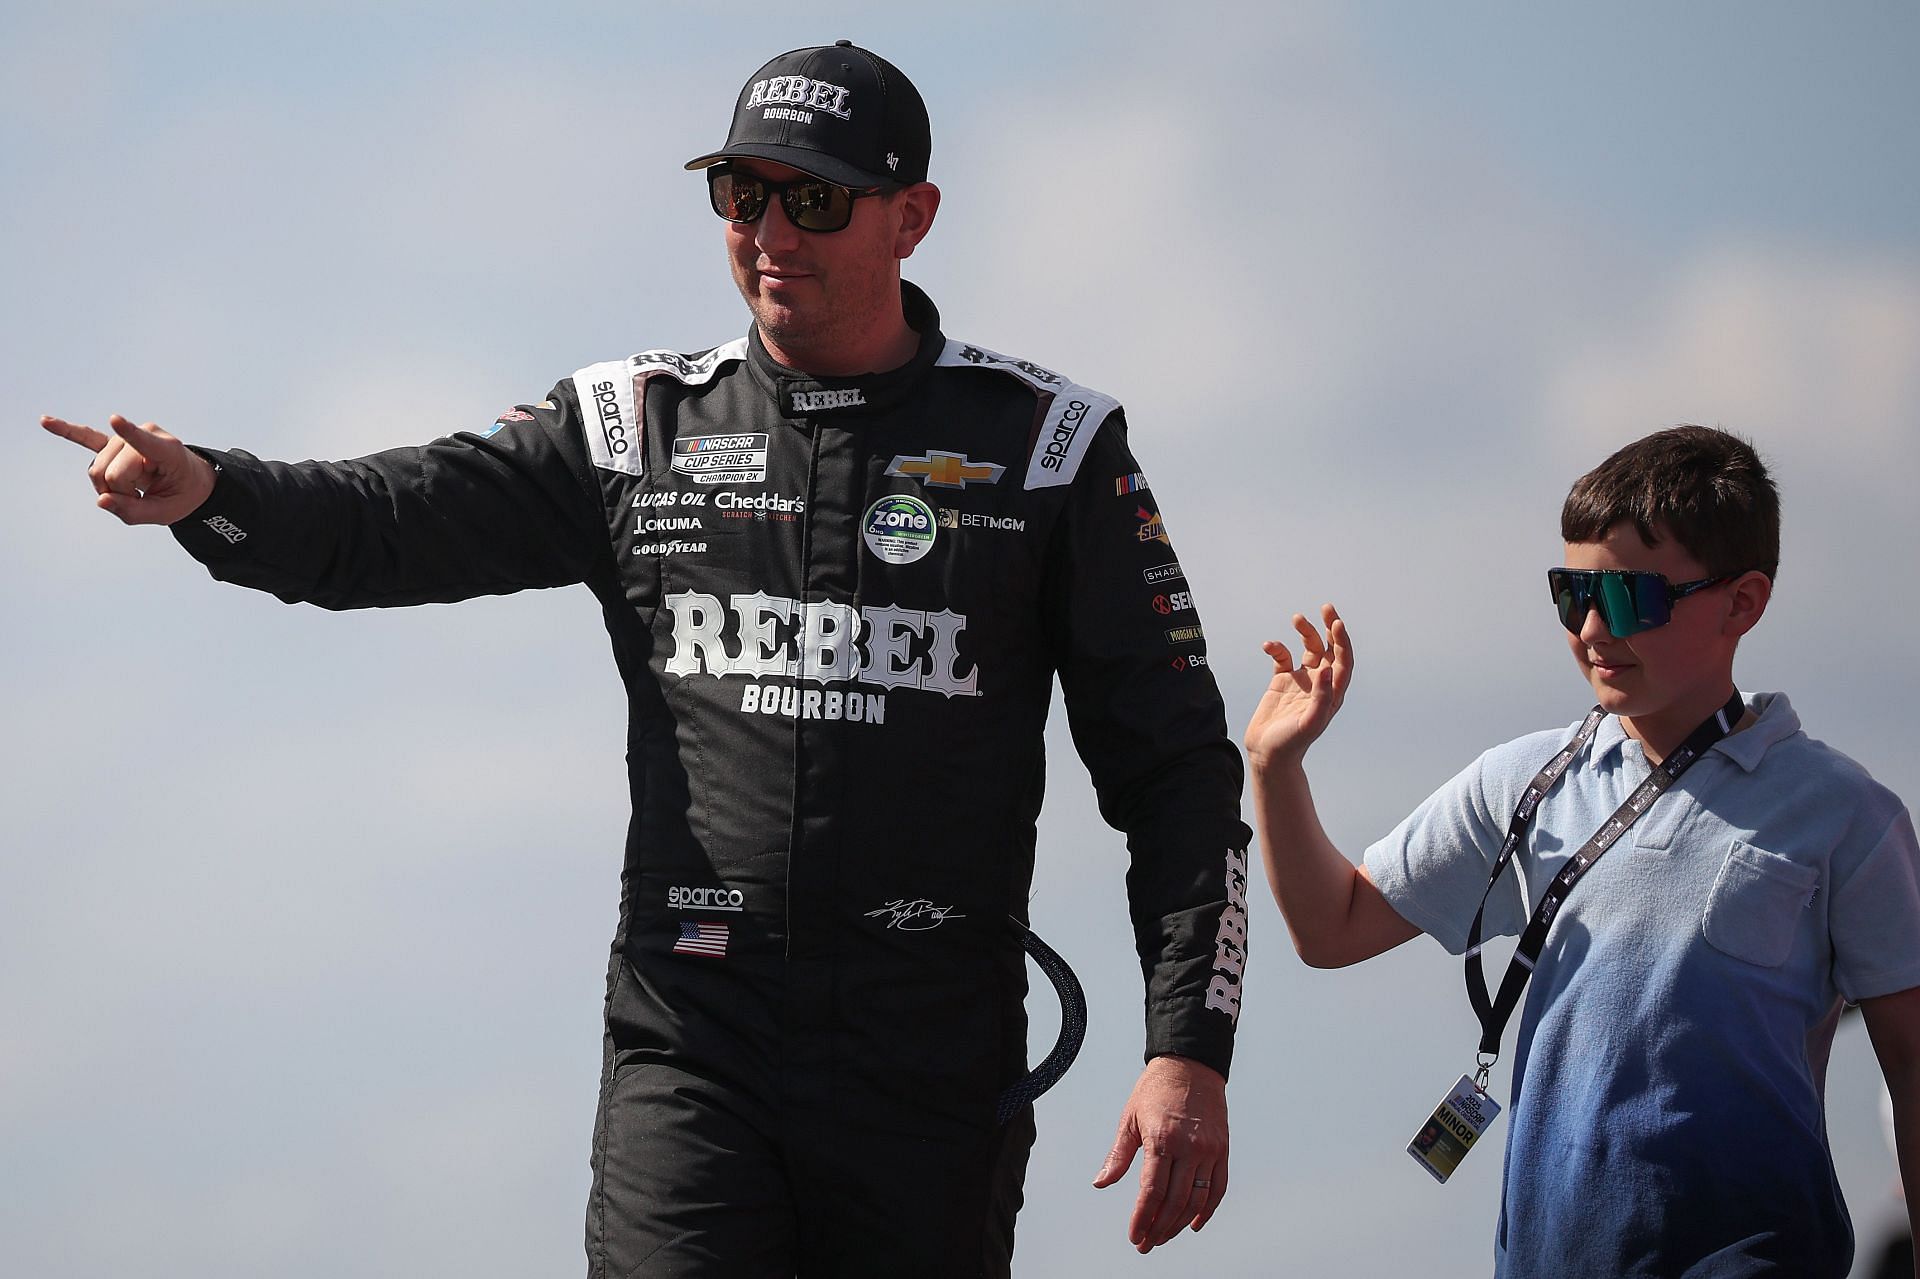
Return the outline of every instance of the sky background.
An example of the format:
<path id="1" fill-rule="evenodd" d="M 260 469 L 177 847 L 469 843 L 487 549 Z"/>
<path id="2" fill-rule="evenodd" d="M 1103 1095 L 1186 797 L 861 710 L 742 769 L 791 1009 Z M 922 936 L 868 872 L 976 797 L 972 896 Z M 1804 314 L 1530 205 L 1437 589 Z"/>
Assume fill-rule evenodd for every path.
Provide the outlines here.
<path id="1" fill-rule="evenodd" d="M 49 1276 L 577 1275 L 605 963 L 618 897 L 624 700 L 585 589 L 337 616 L 214 584 L 156 529 L 128 530 L 92 507 L 82 452 L 37 430 L 37 415 L 155 420 L 191 441 L 281 457 L 342 457 L 483 425 L 581 365 L 652 346 L 705 349 L 746 327 L 690 156 L 719 144 L 739 84 L 776 51 L 848 36 L 897 62 L 929 101 L 944 205 L 907 273 L 937 299 L 949 333 L 1034 359 L 1120 398 L 1198 598 L 1236 737 L 1265 679 L 1259 641 L 1328 598 L 1350 618 L 1359 664 L 1345 712 L 1309 761 L 1329 831 L 1353 855 L 1487 744 L 1576 718 L 1589 704 L 1542 586 L 1567 485 L 1620 444 L 1680 420 L 1746 432 L 1775 467 L 1786 509 L 1780 589 L 1737 668 L 1744 688 L 1789 690 L 1806 724 L 1908 797 L 1918 793 L 1914 473 L 1920 468 L 1919 10 L 1905 3 L 858 5 L 767 11 L 708 5 L 28 4 L 0 0 L 0 401 L 15 488 L 0 533 L 0 1272 Z M 1401 1152 L 1476 1038 L 1457 963 L 1425 938 L 1353 971 L 1306 970 L 1258 881 L 1253 960 L 1233 1083 L 1232 1190 L 1212 1226 L 1142 1260 L 1123 1241 L 1132 1188 L 1088 1189 L 1138 1067 L 1140 987 L 1124 913 L 1122 840 L 1102 826 L 1058 715 L 1033 918 L 1087 983 L 1093 1022 L 1079 1065 L 1041 1104 L 1016 1270 L 1057 1276 L 1482 1275 L 1488 1270 L 1501 1158 L 1483 1150 L 1440 1188 Z M 1894 1210 L 1871 1048 L 1853 1023 L 1837 1042 L 1828 1102 L 1837 1162 L 1865 1246 Z M 1036 994 L 1035 1060 L 1052 1040 L 1047 1000 Z"/>

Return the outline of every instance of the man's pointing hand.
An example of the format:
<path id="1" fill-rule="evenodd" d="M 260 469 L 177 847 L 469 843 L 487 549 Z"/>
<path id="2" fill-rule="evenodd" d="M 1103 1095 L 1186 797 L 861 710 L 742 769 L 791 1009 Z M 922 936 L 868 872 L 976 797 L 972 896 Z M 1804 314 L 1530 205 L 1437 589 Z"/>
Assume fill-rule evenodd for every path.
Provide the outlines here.
<path id="1" fill-rule="evenodd" d="M 52 416 L 39 419 L 44 429 L 95 453 L 87 473 L 98 495 L 97 505 L 127 524 L 173 524 L 199 507 L 211 494 L 215 481 L 215 468 L 174 436 L 151 423 L 137 425 L 117 413 L 108 419 L 114 435 Z"/>

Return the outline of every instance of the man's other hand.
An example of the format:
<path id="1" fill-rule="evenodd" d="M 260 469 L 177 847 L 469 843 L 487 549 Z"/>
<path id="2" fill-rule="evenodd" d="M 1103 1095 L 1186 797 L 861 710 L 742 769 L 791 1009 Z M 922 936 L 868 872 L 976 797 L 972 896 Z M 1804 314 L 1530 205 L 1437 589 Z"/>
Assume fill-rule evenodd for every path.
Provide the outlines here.
<path id="1" fill-rule="evenodd" d="M 211 494 L 215 481 L 215 468 L 174 436 L 151 423 L 137 425 L 117 413 L 108 419 L 114 435 L 50 416 L 40 418 L 43 428 L 96 454 L 87 473 L 98 495 L 96 504 L 127 524 L 173 524 L 198 508 Z"/>
<path id="2" fill-rule="evenodd" d="M 1149 1060 L 1123 1110 L 1116 1139 L 1093 1184 L 1100 1189 L 1119 1181 L 1132 1164 L 1135 1152 L 1144 1150 L 1140 1190 L 1129 1224 L 1129 1238 L 1141 1254 L 1167 1242 L 1190 1223 L 1196 1232 L 1206 1224 L 1226 1193 L 1228 1166 L 1228 1128 L 1224 1078 L 1213 1069 L 1186 1057 L 1164 1056 Z"/>

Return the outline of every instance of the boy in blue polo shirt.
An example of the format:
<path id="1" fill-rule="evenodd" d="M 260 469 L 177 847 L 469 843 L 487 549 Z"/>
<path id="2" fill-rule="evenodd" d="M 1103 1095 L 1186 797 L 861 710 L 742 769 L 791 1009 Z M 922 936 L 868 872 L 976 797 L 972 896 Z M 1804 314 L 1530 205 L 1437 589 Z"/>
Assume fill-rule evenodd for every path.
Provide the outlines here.
<path id="1" fill-rule="evenodd" d="M 1784 693 L 1736 693 L 1732 670 L 1736 644 L 1766 611 L 1778 565 L 1778 495 L 1752 447 L 1726 432 L 1688 425 L 1627 445 L 1573 485 L 1561 515 L 1566 560 L 1548 576 L 1570 648 L 1604 715 L 1495 746 L 1447 783 L 1353 865 L 1328 841 L 1315 812 L 1302 758 L 1340 707 L 1354 668 L 1347 628 L 1329 604 L 1320 629 L 1296 614 L 1302 659 L 1272 640 L 1273 677 L 1246 733 L 1265 867 L 1299 954 L 1316 968 L 1358 963 L 1425 931 L 1455 955 L 1468 952 L 1477 910 L 1481 936 L 1543 934 L 1512 1047 L 1512 1093 L 1495 1274 L 1531 1279 L 1583 1276 L 1846 1276 L 1853 1239 L 1826 1143 L 1823 1096 L 1826 1060 L 1843 1000 L 1860 1005 L 1894 1102 L 1896 1140 L 1912 1216 L 1920 1183 L 1920 850 L 1903 804 L 1847 757 L 1805 734 Z M 1528 824 L 1515 814 L 1530 785 L 1546 790 Z M 1512 826 L 1515 854 L 1495 878 Z M 1482 1017 L 1484 1050 L 1499 1018 Z M 1566 747 L 1564 772 L 1542 771 Z"/>

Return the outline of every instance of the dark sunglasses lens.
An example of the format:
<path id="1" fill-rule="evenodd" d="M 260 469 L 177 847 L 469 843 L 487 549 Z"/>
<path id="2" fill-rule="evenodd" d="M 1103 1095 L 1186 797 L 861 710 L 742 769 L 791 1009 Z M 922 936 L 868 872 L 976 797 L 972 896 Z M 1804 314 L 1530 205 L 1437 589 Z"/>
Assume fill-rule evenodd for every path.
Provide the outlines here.
<path id="1" fill-rule="evenodd" d="M 1591 608 L 1598 607 L 1604 625 L 1615 638 L 1623 638 L 1665 625 L 1671 618 L 1671 592 L 1666 577 L 1655 572 L 1575 570 L 1562 568 L 1549 570 L 1549 580 L 1561 622 L 1569 632 L 1578 635 Z"/>
<path id="2" fill-rule="evenodd" d="M 1549 581 L 1561 623 L 1570 633 L 1577 634 L 1583 625 L 1590 603 L 1590 593 L 1587 581 L 1579 574 L 1566 570 L 1549 570 Z"/>
<path id="3" fill-rule="evenodd" d="M 821 181 L 799 181 L 787 185 L 782 193 L 783 209 L 796 227 L 811 231 L 835 231 L 845 228 L 850 221 L 853 199 L 849 189 Z"/>
<path id="4" fill-rule="evenodd" d="M 762 183 L 748 176 L 727 171 L 710 171 L 709 186 L 711 204 L 716 214 L 731 222 L 746 223 L 756 221 L 765 207 L 767 193 Z"/>
<path id="5" fill-rule="evenodd" d="M 1672 599 L 1669 583 L 1664 575 L 1652 572 L 1636 572 L 1623 574 L 1630 588 L 1634 600 L 1633 633 L 1663 626 L 1671 620 Z"/>

